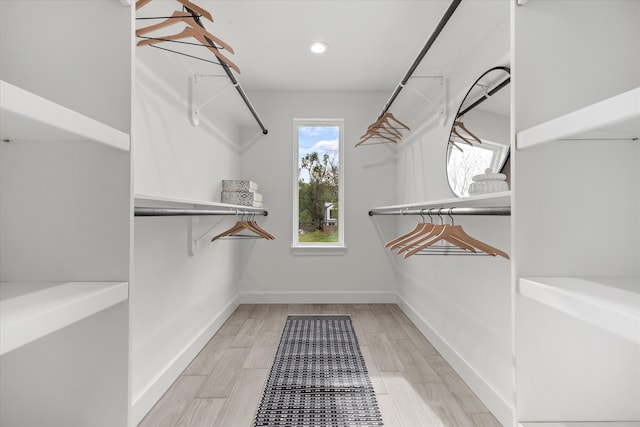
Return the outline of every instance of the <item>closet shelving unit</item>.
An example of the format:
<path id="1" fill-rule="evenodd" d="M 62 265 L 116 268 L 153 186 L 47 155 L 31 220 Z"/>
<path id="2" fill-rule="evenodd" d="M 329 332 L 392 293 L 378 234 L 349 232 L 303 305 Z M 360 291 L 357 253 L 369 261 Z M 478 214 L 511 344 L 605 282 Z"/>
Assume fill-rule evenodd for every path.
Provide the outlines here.
<path id="1" fill-rule="evenodd" d="M 0 339 L 0 354 L 4 354 L 30 342 L 127 299 L 128 295 L 128 283 L 117 281 L 107 282 L 0 282 L 0 305 L 1 330 Z M 0 80 L 1 138 L 4 144 L 55 143 L 59 141 L 78 141 L 89 144 L 101 144 L 116 150 L 129 152 L 129 136 L 117 130 L 8 83 Z"/>
<path id="2" fill-rule="evenodd" d="M 268 212 L 264 208 L 248 206 L 186 199 L 163 196 L 156 196 L 137 194 L 135 198 L 134 216 L 139 217 L 185 216 L 188 217 L 207 216 L 234 215 L 258 215 L 267 216 Z M 192 223 L 190 220 L 190 229 L 192 233 Z"/>
<path id="3" fill-rule="evenodd" d="M 373 208 L 373 212 L 382 212 L 395 210 L 414 209 L 431 209 L 457 207 L 461 208 L 492 207 L 511 207 L 511 191 L 477 195 L 467 197 L 446 199 L 423 202 L 418 202 L 406 204 L 383 206 Z"/>
<path id="4" fill-rule="evenodd" d="M 49 423 L 63 425 L 94 424 L 104 422 L 125 425 L 128 414 L 128 256 L 130 212 L 129 173 L 130 138 L 128 134 L 4 81 L 0 81 L 0 130 L 1 242 L 2 273 L 0 285 L 0 350 L 2 370 L 2 413 L 0 425 L 41 425 Z M 94 366 L 99 366 L 103 373 L 96 374 Z M 114 247 L 122 255 L 112 256 Z M 107 378 L 114 381 L 105 385 Z"/>
<path id="5" fill-rule="evenodd" d="M 596 322 L 596 325 L 640 345 L 640 276 L 627 277 L 521 277 L 518 283 L 518 293 L 522 295 L 587 322 Z M 517 133 L 517 146 L 519 150 L 533 149 L 541 145 L 557 143 L 566 140 L 584 141 L 593 139 L 615 144 L 616 141 L 637 141 L 640 136 L 640 88 L 636 88 Z"/>
<path id="6" fill-rule="evenodd" d="M 166 196 L 137 193 L 134 195 L 136 208 L 165 208 L 205 210 L 213 209 L 220 210 L 227 210 L 232 214 L 235 210 L 242 211 L 249 211 L 258 214 L 265 212 L 263 208 L 215 202 Z"/>
<path id="7" fill-rule="evenodd" d="M 547 427 L 555 422 L 580 421 L 570 425 L 598 426 L 603 425 L 640 426 L 640 281 L 637 271 L 621 273 L 615 262 L 594 260 L 600 270 L 608 274 L 590 275 L 570 274 L 579 271 L 580 255 L 584 258 L 582 270 L 589 265 L 592 255 L 580 247 L 589 243 L 568 226 L 567 232 L 557 237 L 566 241 L 556 256 L 565 258 L 570 266 L 560 275 L 546 275 L 545 267 L 527 268 L 527 274 L 516 277 L 516 324 L 515 328 L 517 371 L 518 421 L 522 427 L 534 427 L 543 421 Z M 529 152 L 539 160 L 550 155 L 567 156 L 567 149 L 573 149 L 578 159 L 584 157 L 583 167 L 599 172 L 597 167 L 604 167 L 602 173 L 613 175 L 610 165 L 603 165 L 594 153 L 606 146 L 614 153 L 620 149 L 624 156 L 636 156 L 636 169 L 638 151 L 632 144 L 640 144 L 640 88 L 635 88 L 517 133 L 518 168 Z M 607 230 L 606 221 L 594 222 L 590 233 L 600 233 L 602 237 L 592 236 L 610 250 L 602 254 L 610 259 L 625 258 L 624 241 L 638 243 L 638 181 L 632 179 L 628 182 L 613 183 L 630 194 L 626 206 L 611 207 L 624 212 L 620 221 L 632 220 L 625 239 L 611 239 L 617 232 Z M 594 205 L 602 202 L 613 189 L 609 177 L 603 177 L 603 186 L 593 182 L 585 182 Z M 552 185 L 546 189 L 553 198 L 559 190 Z M 569 220 L 562 214 L 555 219 L 559 224 Z M 573 202 L 582 203 L 578 196 L 566 195 L 575 198 Z M 524 215 L 518 215 L 515 221 L 523 221 Z M 553 266 L 548 271 L 563 269 Z M 544 274 L 531 274 L 532 269 Z M 606 228 L 595 227 L 598 223 Z"/>
<path id="8" fill-rule="evenodd" d="M 543 144 L 557 142 L 563 140 L 591 140 L 595 139 L 612 141 L 619 140 L 638 140 L 640 136 L 640 88 L 636 88 L 620 94 L 525 130 L 518 133 L 517 140 L 517 149 L 522 150 L 538 146 Z"/>

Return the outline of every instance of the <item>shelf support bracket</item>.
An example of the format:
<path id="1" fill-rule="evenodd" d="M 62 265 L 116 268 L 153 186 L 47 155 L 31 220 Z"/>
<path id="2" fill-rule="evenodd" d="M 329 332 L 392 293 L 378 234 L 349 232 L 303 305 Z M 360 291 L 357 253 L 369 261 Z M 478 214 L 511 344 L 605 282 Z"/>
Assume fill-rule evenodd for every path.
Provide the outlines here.
<path id="1" fill-rule="evenodd" d="M 403 86 L 411 89 L 419 96 L 433 106 L 438 109 L 438 121 L 443 127 L 446 123 L 448 113 L 447 109 L 448 81 L 444 76 L 438 75 L 440 76 L 411 76 L 411 79 L 426 78 L 437 79 L 439 83 L 440 89 L 439 91 L 440 95 L 440 102 L 438 103 L 434 101 L 427 97 L 415 88 L 411 86 L 405 85 Z"/>
<path id="2" fill-rule="evenodd" d="M 211 231 L 223 221 L 223 218 L 217 221 L 198 236 L 195 236 L 194 230 L 198 228 L 200 223 L 198 216 L 189 216 L 188 219 L 187 242 L 187 248 L 189 257 L 194 257 L 196 247 L 198 244 L 198 242 L 208 235 Z"/>
<path id="3" fill-rule="evenodd" d="M 233 84 L 230 81 L 219 89 L 205 101 L 201 105 L 196 105 L 195 100 L 196 87 L 199 78 L 210 77 L 227 77 L 220 75 L 195 75 L 189 78 L 189 119 L 193 126 L 198 126 L 200 121 L 200 110 L 212 101 L 228 87 Z M 234 86 L 237 86 L 237 83 L 232 85 Z"/>

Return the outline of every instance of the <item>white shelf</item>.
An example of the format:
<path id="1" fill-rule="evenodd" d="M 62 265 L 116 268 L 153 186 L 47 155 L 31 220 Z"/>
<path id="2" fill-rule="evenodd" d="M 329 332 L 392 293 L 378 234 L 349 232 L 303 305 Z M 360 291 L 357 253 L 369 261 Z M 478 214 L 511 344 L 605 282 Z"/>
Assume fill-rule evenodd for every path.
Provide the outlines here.
<path id="1" fill-rule="evenodd" d="M 528 277 L 519 279 L 518 288 L 518 294 L 541 303 L 605 330 L 613 334 L 640 345 L 640 277 Z"/>
<path id="2" fill-rule="evenodd" d="M 178 198 L 165 196 L 143 194 L 137 193 L 134 195 L 135 201 L 135 207 L 164 207 L 211 208 L 237 209 L 263 211 L 264 207 L 255 207 L 214 202 L 191 199 Z"/>
<path id="3" fill-rule="evenodd" d="M 0 81 L 0 139 L 14 141 L 91 141 L 129 152 L 130 146 L 130 140 L 127 134 L 34 94 L 3 81 Z"/>
<path id="4" fill-rule="evenodd" d="M 0 354 L 4 354 L 37 339 L 52 333 L 73 323 L 128 299 L 128 282 L 46 282 L 40 283 L 0 282 Z"/>
<path id="5" fill-rule="evenodd" d="M 620 139 L 629 140 L 640 137 L 640 87 L 621 94 L 522 131 L 517 134 L 517 149 L 524 149 L 562 139 L 607 139 L 611 140 Z"/>
<path id="6" fill-rule="evenodd" d="M 373 209 L 419 209 L 457 207 L 511 207 L 511 191 L 479 195 L 460 198 L 455 198 L 438 200 L 426 202 L 418 202 L 407 204 L 377 207 Z"/>

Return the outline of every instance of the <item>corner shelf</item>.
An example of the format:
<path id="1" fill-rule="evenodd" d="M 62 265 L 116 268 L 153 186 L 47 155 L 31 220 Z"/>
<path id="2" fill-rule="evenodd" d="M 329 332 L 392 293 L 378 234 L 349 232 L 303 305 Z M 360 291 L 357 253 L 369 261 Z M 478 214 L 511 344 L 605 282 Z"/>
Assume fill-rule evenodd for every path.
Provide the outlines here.
<path id="1" fill-rule="evenodd" d="M 640 276 L 636 277 L 527 277 L 519 279 L 517 292 L 521 295 L 567 314 L 636 344 L 640 344 Z"/>
<path id="2" fill-rule="evenodd" d="M 605 139 L 614 140 L 618 139 L 631 140 L 637 140 L 640 136 L 640 88 L 636 88 L 626 92 L 575 111 L 517 133 L 517 149 L 521 150 L 562 139 Z"/>
<path id="3" fill-rule="evenodd" d="M 181 207 L 196 208 L 200 207 L 205 209 L 212 208 L 234 209 L 262 211 L 266 209 L 262 207 L 256 207 L 223 203 L 173 197 L 165 196 L 134 193 L 135 207 Z"/>
<path id="4" fill-rule="evenodd" d="M 127 134 L 55 103 L 4 81 L 0 81 L 0 139 L 4 141 L 90 141 L 106 145 L 116 149 L 126 151 L 130 151 L 130 140 Z"/>
<path id="5" fill-rule="evenodd" d="M 420 202 L 398 205 L 376 207 L 373 209 L 418 209 L 458 207 L 511 207 L 511 191 L 494 193 L 478 195 L 460 198 L 456 198 L 437 200 L 426 202 Z"/>
<path id="6" fill-rule="evenodd" d="M 128 299 L 128 282 L 51 282 L 27 283 L 17 282 L 0 282 L 0 354 L 4 354 L 54 332 L 98 312 Z"/>

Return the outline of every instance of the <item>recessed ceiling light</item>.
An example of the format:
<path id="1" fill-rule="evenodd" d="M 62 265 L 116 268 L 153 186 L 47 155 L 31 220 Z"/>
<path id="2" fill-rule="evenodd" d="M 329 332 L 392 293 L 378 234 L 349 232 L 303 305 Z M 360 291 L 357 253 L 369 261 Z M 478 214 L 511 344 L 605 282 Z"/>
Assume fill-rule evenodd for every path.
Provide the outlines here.
<path id="1" fill-rule="evenodd" d="M 310 45 L 310 49 L 313 53 L 320 54 L 325 52 L 328 48 L 328 44 L 324 42 L 320 41 L 316 42 L 315 42 Z"/>

